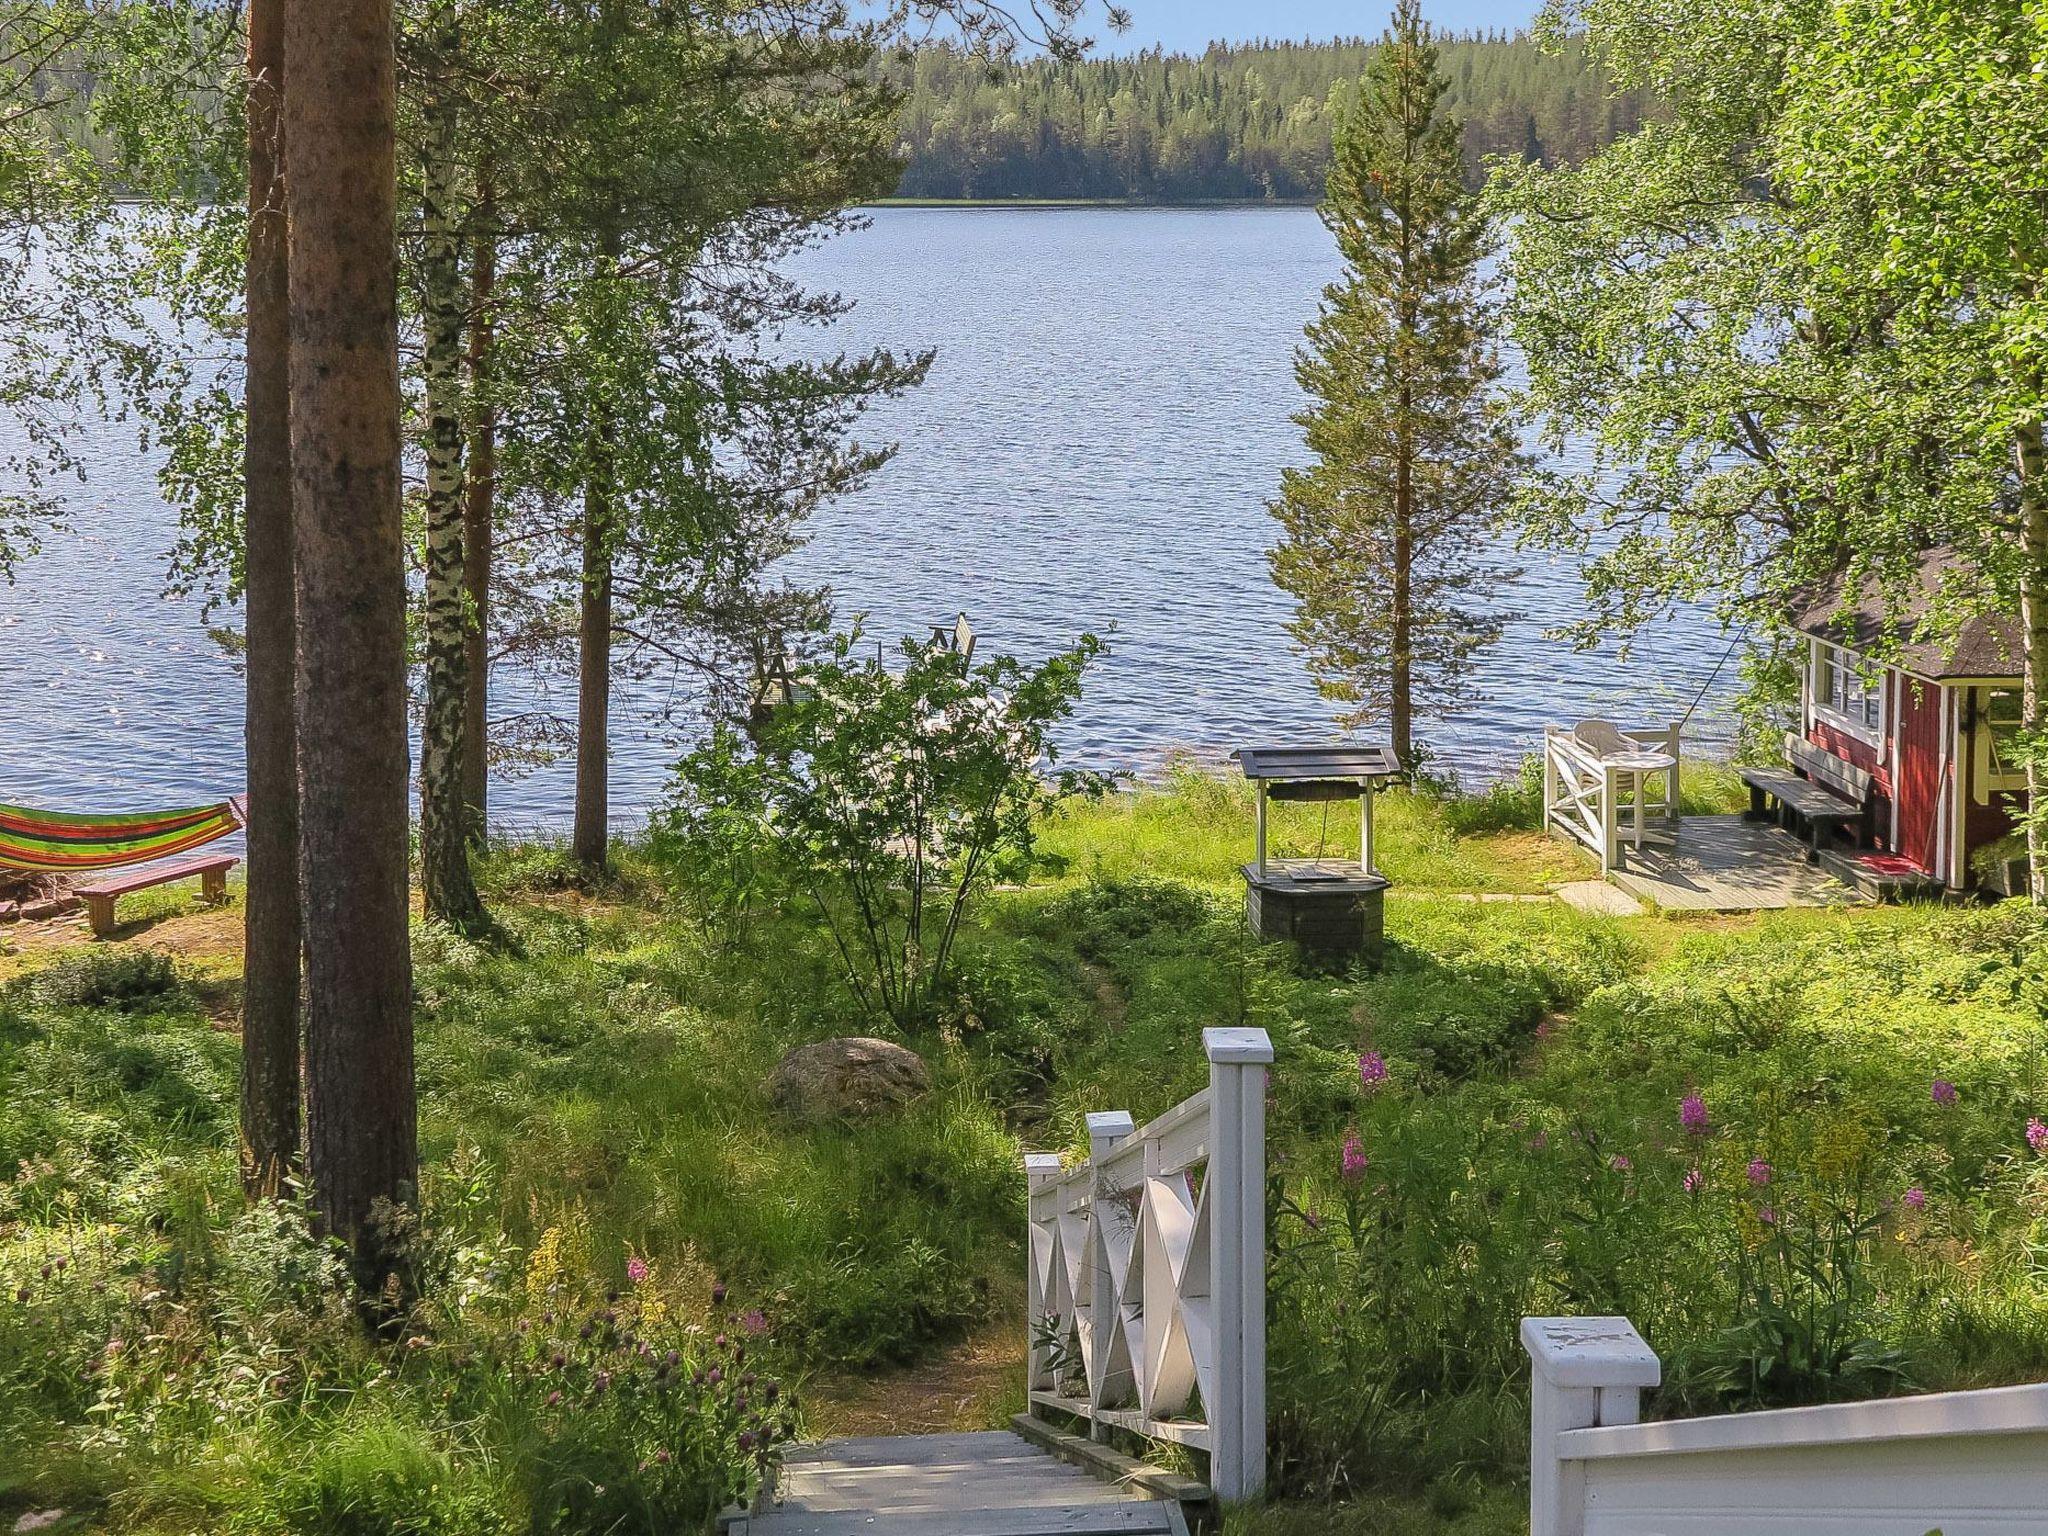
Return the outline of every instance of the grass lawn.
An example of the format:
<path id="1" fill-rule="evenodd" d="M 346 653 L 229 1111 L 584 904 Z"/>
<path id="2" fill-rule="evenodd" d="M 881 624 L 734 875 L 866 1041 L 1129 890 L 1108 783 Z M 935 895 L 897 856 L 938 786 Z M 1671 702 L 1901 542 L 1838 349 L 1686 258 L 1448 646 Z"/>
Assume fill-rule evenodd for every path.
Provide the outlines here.
<path id="1" fill-rule="evenodd" d="M 0 936 L 0 1206 L 0 1516 L 61 1507 L 76 1529 L 461 1533 L 654 1528 L 615 1500 L 670 1473 L 643 1448 L 614 1468 L 615 1447 L 705 1442 L 705 1404 L 627 1410 L 614 1390 L 575 1423 L 546 1394 L 580 1368 L 573 1322 L 699 1350 L 730 1334 L 802 1432 L 980 1426 L 1019 1407 L 1023 1148 L 1078 1149 L 1088 1109 L 1156 1113 L 1203 1081 L 1202 1026 L 1255 1022 L 1275 1037 L 1274 1469 L 1291 1501 L 1231 1525 L 1248 1536 L 1517 1530 L 1528 1406 L 1514 1324 L 1523 1311 L 1622 1311 L 1666 1358 L 1665 1413 L 2048 1377 L 2048 1169 L 2025 1130 L 2048 1106 L 2048 926 L 2021 907 L 1855 909 L 1697 922 L 1587 916 L 1553 902 L 1475 904 L 1458 894 L 1541 891 L 1588 868 L 1530 831 L 1527 787 L 1464 800 L 1391 795 L 1379 815 L 1390 955 L 1380 974 L 1309 975 L 1242 937 L 1236 867 L 1250 851 L 1243 789 L 1185 774 L 1165 789 L 1068 812 L 1045 831 L 1046 871 L 978 909 L 943 1016 L 918 1038 L 934 1088 L 901 1113 L 837 1125 L 780 1118 L 761 1087 L 785 1049 L 833 1034 L 877 1032 L 840 985 L 835 954 L 800 898 L 708 912 L 645 851 L 625 850 L 614 889 L 579 896 L 550 849 L 502 852 L 485 874 L 517 949 L 488 951 L 422 927 L 416 937 L 424 1202 L 419 1308 L 375 1340 L 324 1299 L 321 1249 L 288 1219 L 244 1216 L 235 1181 L 237 907 L 211 914 L 168 892 L 119 943 L 65 947 Z M 1279 848 L 1355 847 L 1355 820 L 1292 806 L 1275 823 Z M 1721 809 L 1730 786 L 1712 774 L 1687 784 L 1691 804 Z M 1355 1136 L 1365 1173 L 1343 1178 L 1339 1149 Z"/>

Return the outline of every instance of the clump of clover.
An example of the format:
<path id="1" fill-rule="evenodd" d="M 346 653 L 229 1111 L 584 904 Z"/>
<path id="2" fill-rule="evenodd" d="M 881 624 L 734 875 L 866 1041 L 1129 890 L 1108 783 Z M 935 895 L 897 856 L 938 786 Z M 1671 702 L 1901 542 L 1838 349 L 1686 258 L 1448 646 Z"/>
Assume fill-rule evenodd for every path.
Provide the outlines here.
<path id="1" fill-rule="evenodd" d="M 927 1022 L 943 989 L 964 913 L 975 896 L 1003 875 L 1017 876 L 1031 865 L 1036 827 L 1061 800 L 1106 789 L 1108 776 L 1058 767 L 1050 729 L 1073 712 L 1087 667 L 1104 649 L 1092 634 L 1034 667 L 1004 655 L 979 663 L 945 646 L 905 639 L 897 662 L 864 653 L 857 633 L 840 637 L 804 670 L 797 696 L 744 734 L 725 728 L 678 766 L 679 801 L 658 832 L 675 847 L 742 842 L 766 879 L 782 880 L 813 898 L 844 962 L 848 984 L 863 1009 L 911 1030 Z"/>

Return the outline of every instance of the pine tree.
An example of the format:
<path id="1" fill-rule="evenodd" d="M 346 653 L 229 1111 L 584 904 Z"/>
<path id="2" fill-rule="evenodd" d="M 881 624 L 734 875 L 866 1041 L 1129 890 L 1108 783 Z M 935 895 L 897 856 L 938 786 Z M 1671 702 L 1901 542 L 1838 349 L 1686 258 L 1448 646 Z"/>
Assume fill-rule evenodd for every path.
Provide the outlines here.
<path id="1" fill-rule="evenodd" d="M 1487 310 L 1479 268 L 1487 243 L 1486 217 L 1463 186 L 1459 122 L 1440 108 L 1447 85 L 1417 0 L 1400 0 L 1390 30 L 1369 61 L 1356 106 L 1340 127 L 1322 213 L 1348 268 L 1329 288 L 1297 361 L 1297 378 L 1314 403 L 1297 417 L 1316 462 L 1283 472 L 1280 494 L 1270 508 L 1285 534 L 1269 555 L 1273 578 L 1298 604 L 1291 630 L 1323 695 L 1351 706 L 1342 717 L 1348 726 L 1387 721 L 1396 753 L 1411 757 L 1418 700 L 1431 717 L 1470 696 L 1473 654 L 1498 637 L 1502 616 L 1474 603 L 1508 573 L 1488 555 L 1492 525 L 1521 461 L 1516 436 L 1494 389 L 1502 371 L 1486 332 Z"/>

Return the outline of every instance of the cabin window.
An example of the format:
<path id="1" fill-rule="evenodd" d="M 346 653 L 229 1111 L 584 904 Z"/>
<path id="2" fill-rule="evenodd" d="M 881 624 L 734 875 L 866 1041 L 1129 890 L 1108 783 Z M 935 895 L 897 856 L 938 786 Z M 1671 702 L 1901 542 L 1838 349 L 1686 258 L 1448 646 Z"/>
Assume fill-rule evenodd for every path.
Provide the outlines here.
<path id="1" fill-rule="evenodd" d="M 1978 707 L 1976 797 L 1983 804 L 1991 792 L 2023 790 L 2026 786 L 2025 767 L 2016 754 L 2017 737 L 2022 726 L 2022 690 L 2017 687 L 1982 688 L 1977 692 Z"/>
<path id="2" fill-rule="evenodd" d="M 1865 677 L 1854 654 L 1834 645 L 1815 642 L 1812 698 L 1816 714 L 1822 719 L 1876 744 L 1881 738 L 1884 721 L 1884 686 L 1883 673 L 1875 680 Z"/>

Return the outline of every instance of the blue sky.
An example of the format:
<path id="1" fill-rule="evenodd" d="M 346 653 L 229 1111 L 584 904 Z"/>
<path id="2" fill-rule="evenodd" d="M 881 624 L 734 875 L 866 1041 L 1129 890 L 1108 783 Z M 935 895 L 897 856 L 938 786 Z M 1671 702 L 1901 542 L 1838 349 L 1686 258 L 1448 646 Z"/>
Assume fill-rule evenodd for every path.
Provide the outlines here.
<path id="1" fill-rule="evenodd" d="M 1191 0 L 1123 0 L 1134 15 L 1131 31 L 1119 37 L 1097 33 L 1099 52 L 1120 52 L 1162 44 L 1170 49 L 1196 51 L 1212 39 L 1241 40 L 1256 37 L 1297 38 L 1380 33 L 1392 8 L 1391 0 Z M 1539 8 L 1540 0 L 1424 0 L 1424 13 L 1433 23 L 1450 30 L 1527 25 Z"/>

